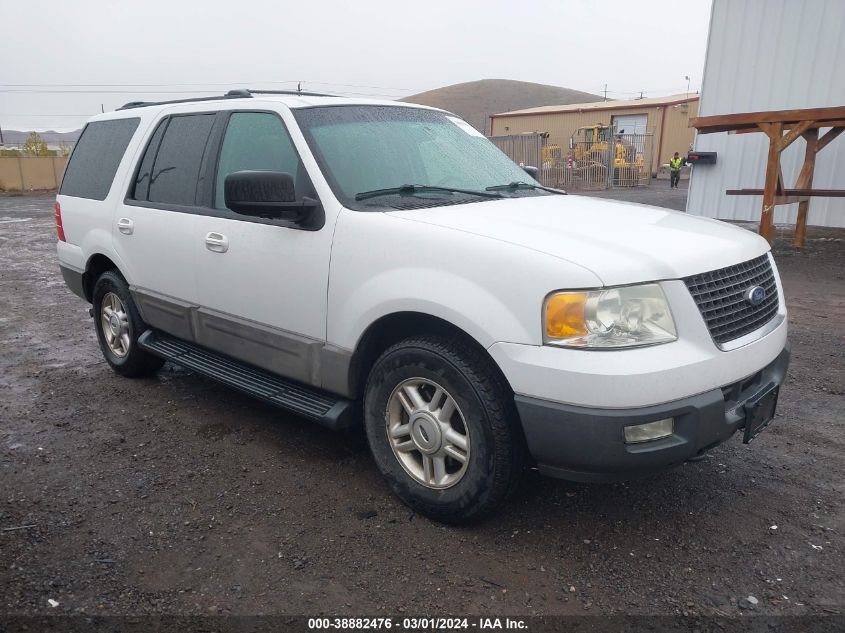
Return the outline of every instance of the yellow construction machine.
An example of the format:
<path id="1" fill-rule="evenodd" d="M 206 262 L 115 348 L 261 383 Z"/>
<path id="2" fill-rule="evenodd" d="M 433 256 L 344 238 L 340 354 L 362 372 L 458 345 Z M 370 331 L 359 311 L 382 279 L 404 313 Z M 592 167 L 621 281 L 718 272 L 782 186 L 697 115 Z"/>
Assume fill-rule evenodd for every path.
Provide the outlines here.
<path id="1" fill-rule="evenodd" d="M 560 145 L 554 144 L 542 145 L 542 166 L 547 167 L 556 167 L 561 165 L 563 161 L 563 156 Z"/>
<path id="2" fill-rule="evenodd" d="M 637 148 L 621 135 L 612 138 L 613 132 L 611 127 L 601 124 L 576 128 L 570 139 L 569 165 L 586 181 L 602 182 L 606 179 L 608 164 L 608 154 L 611 142 L 613 146 L 613 178 L 615 186 L 637 186 L 645 169 L 642 152 L 637 151 Z"/>
<path id="3" fill-rule="evenodd" d="M 570 139 L 570 147 L 571 155 L 576 167 L 586 167 L 590 165 L 607 165 L 607 154 L 609 147 L 609 138 L 612 134 L 611 127 L 601 124 L 581 127 L 575 130 Z M 624 168 L 643 168 L 643 158 L 630 143 L 617 136 L 614 143 L 613 167 L 617 169 Z"/>

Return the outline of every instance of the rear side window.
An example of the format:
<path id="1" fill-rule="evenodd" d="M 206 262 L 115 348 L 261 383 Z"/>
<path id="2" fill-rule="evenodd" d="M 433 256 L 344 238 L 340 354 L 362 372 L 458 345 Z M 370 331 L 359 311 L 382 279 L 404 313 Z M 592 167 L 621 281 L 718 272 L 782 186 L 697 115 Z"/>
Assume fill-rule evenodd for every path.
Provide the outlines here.
<path id="1" fill-rule="evenodd" d="M 201 165 L 211 129 L 215 119 L 215 114 L 175 115 L 159 126 L 149 144 L 141 161 L 135 183 L 133 195 L 134 199 L 158 203 L 190 206 L 195 204 Z"/>
<path id="2" fill-rule="evenodd" d="M 120 162 L 131 139 L 139 124 L 140 118 L 124 119 L 92 122 L 85 127 L 73 151 L 65 172 L 59 193 L 63 195 L 98 200 L 104 200 L 108 194 Z"/>

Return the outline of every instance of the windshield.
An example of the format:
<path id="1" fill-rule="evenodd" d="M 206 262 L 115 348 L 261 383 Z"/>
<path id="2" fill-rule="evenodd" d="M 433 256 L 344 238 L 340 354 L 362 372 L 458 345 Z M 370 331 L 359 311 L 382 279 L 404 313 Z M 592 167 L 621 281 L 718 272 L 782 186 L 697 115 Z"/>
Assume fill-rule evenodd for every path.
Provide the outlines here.
<path id="1" fill-rule="evenodd" d="M 362 106 L 331 106 L 295 109 L 294 114 L 307 141 L 336 196 L 348 207 L 360 210 L 442 205 L 483 201 L 501 196 L 474 196 L 471 192 L 516 182 L 539 184 L 479 132 L 462 120 L 438 111 L 395 106 Z M 412 188 L 367 197 L 361 194 L 399 188 L 408 185 L 417 185 L 465 191 L 434 191 L 430 189 Z M 509 195 L 550 195 L 542 191 L 522 187 Z"/>

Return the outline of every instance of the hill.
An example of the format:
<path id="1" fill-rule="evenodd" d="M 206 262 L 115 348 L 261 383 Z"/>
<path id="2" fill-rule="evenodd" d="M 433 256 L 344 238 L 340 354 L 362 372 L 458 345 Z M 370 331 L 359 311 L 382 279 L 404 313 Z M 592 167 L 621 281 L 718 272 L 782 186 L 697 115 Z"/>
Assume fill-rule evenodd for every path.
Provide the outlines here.
<path id="1" fill-rule="evenodd" d="M 58 132 L 50 130 L 38 133 L 44 141 L 49 144 L 54 144 L 62 142 L 71 143 L 75 143 L 81 133 L 81 129 L 69 132 Z M 9 144 L 21 144 L 25 142 L 30 133 L 29 131 L 9 130 L 4 129 L 2 133 L 4 143 Z"/>
<path id="2" fill-rule="evenodd" d="M 563 87 L 504 79 L 486 79 L 452 85 L 424 92 L 401 99 L 401 101 L 421 104 L 444 109 L 459 115 L 480 131 L 487 133 L 489 129 L 489 115 L 497 113 L 545 105 L 556 105 L 600 101 L 600 96 Z"/>

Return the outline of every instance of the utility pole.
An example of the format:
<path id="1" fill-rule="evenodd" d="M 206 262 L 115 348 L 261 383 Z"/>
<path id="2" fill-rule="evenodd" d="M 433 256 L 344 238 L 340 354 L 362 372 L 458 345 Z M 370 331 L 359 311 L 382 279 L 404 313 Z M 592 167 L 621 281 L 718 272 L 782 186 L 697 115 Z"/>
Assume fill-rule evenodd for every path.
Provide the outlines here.
<path id="1" fill-rule="evenodd" d="M 607 101 L 607 83 L 605 83 L 604 86 L 604 101 Z"/>
<path id="2" fill-rule="evenodd" d="M 2 126 L 0 126 L 0 145 L 3 145 L 4 143 L 3 135 Z"/>
<path id="3" fill-rule="evenodd" d="M 104 104 L 101 103 L 101 113 L 104 113 Z"/>
<path id="4" fill-rule="evenodd" d="M 686 81 L 687 79 L 687 83 L 686 98 L 690 97 L 689 96 L 690 82 L 690 78 L 689 76 L 685 76 Z"/>

